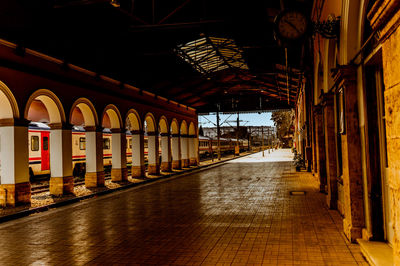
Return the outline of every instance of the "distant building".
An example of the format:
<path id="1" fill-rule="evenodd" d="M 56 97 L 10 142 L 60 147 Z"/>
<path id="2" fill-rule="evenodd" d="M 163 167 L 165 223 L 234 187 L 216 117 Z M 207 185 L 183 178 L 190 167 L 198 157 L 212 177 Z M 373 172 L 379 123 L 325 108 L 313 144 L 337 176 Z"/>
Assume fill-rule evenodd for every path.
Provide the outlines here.
<path id="1" fill-rule="evenodd" d="M 262 135 L 264 138 L 265 146 L 270 139 L 275 139 L 276 133 L 276 128 L 272 126 L 243 126 L 239 128 L 239 139 L 251 139 L 251 142 L 255 145 L 261 145 L 262 141 Z M 220 127 L 221 137 L 226 138 L 236 138 L 236 128 L 228 126 Z M 207 128 L 202 128 L 204 136 L 213 138 L 217 138 L 217 127 L 209 127 Z"/>

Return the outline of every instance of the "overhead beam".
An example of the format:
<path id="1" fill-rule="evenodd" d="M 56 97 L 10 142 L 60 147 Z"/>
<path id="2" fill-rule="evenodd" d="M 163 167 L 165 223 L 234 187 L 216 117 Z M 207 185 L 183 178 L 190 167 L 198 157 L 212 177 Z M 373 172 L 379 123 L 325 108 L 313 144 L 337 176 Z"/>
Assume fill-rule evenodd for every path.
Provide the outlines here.
<path id="1" fill-rule="evenodd" d="M 165 30 L 184 29 L 199 28 L 203 26 L 203 25 L 212 24 L 217 24 L 225 22 L 221 20 L 207 20 L 205 21 L 184 22 L 180 23 L 163 24 L 143 25 L 135 26 L 131 26 L 129 31 L 132 32 L 142 32 L 152 30 Z"/>

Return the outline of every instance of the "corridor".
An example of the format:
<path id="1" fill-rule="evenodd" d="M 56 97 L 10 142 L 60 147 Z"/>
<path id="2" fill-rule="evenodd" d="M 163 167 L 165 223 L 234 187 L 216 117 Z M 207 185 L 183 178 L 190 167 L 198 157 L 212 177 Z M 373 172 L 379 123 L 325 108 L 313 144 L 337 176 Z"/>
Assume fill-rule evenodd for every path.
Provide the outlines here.
<path id="1" fill-rule="evenodd" d="M 165 181 L 119 192 L 0 225 L 0 260 L 2 265 L 25 265 L 29 264 L 44 265 L 152 265 L 246 265 L 366 265 L 357 245 L 348 243 L 342 232 L 342 220 L 337 211 L 328 210 L 324 201 L 324 195 L 318 192 L 318 183 L 310 173 L 295 173 L 290 150 L 277 150 L 262 157 L 261 153 L 250 155 L 207 170 Z M 290 195 L 289 191 L 305 191 L 306 195 Z"/>

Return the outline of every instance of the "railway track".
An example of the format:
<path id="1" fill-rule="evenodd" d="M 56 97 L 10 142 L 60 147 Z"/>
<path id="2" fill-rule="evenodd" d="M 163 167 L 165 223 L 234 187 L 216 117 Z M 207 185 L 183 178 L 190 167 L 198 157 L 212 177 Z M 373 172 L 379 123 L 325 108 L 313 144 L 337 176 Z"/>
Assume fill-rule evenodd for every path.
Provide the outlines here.
<path id="1" fill-rule="evenodd" d="M 31 191 L 31 193 L 32 195 L 41 193 L 50 191 L 49 190 L 49 184 L 45 184 L 45 185 L 32 186 Z M 86 183 L 85 182 L 84 180 L 80 181 L 76 181 L 74 182 L 74 186 L 82 185 Z M 111 173 L 109 173 L 105 175 L 105 180 L 110 180 L 111 178 Z"/>
<path id="2" fill-rule="evenodd" d="M 46 184 L 42 185 L 35 185 L 31 187 L 31 193 L 32 195 L 41 193 L 50 191 L 49 190 L 49 184 Z M 74 182 L 74 186 L 77 186 L 85 184 L 85 181 L 83 180 L 79 180 L 81 181 L 76 181 Z M 111 173 L 106 173 L 105 178 L 105 180 L 110 180 L 111 178 Z M 211 159 L 211 157 L 206 157 L 208 158 L 202 158 L 201 157 L 200 162 L 206 161 Z M 128 176 L 130 173 L 130 171 L 128 171 Z M 215 157 L 214 159 L 216 159 Z"/>

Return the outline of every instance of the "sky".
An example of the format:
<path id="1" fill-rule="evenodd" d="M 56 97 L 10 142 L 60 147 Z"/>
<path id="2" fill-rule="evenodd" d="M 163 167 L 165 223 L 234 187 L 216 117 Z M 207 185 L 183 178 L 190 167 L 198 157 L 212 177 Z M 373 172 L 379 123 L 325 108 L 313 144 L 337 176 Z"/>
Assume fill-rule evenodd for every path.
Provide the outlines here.
<path id="1" fill-rule="evenodd" d="M 271 111 L 266 113 L 260 113 L 262 114 L 255 113 L 243 114 L 239 114 L 239 119 L 244 121 L 240 121 L 240 126 L 275 126 L 271 118 Z M 216 127 L 216 114 L 211 115 L 201 116 L 199 115 L 198 119 L 199 123 L 202 127 Z M 222 123 L 226 120 L 229 121 L 230 125 L 236 127 L 237 114 L 228 115 L 220 114 L 220 126 L 230 126 L 226 123 Z M 210 120 L 211 122 L 207 121 Z"/>

